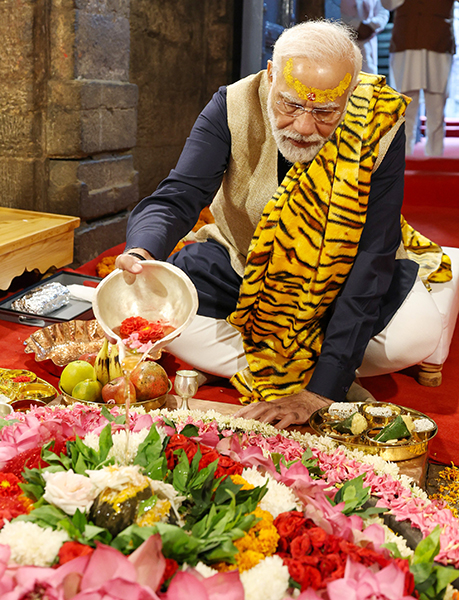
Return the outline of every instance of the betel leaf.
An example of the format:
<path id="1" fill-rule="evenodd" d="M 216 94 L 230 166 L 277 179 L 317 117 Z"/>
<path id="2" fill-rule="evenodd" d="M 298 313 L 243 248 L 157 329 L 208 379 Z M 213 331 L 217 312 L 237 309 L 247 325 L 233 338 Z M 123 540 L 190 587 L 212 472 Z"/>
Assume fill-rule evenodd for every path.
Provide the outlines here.
<path id="1" fill-rule="evenodd" d="M 164 476 L 167 470 L 167 464 L 166 459 L 163 453 L 163 445 L 159 434 L 154 424 L 150 429 L 147 436 L 144 441 L 140 444 L 133 464 L 143 468 L 145 474 L 146 474 L 153 479 L 163 479 Z"/>
<path id="2" fill-rule="evenodd" d="M 173 487 L 179 492 L 186 495 L 187 489 L 187 485 L 188 477 L 190 470 L 190 466 L 187 455 L 183 449 L 180 449 L 179 453 L 179 458 L 178 462 L 173 471 L 172 479 L 173 483 Z"/>
<path id="3" fill-rule="evenodd" d="M 23 473 L 23 477 L 26 483 L 20 483 L 19 486 L 27 497 L 33 500 L 39 500 L 43 496 L 44 490 L 46 484 L 44 479 L 41 473 L 40 469 L 30 469 L 25 466 Z"/>
<path id="4" fill-rule="evenodd" d="M 56 529 L 60 521 L 67 519 L 67 515 L 60 509 L 53 505 L 45 504 L 34 509 L 30 514 L 18 516 L 15 520 L 18 520 L 32 522 L 44 528 L 49 527 Z"/>
<path id="5" fill-rule="evenodd" d="M 99 437 L 99 448 L 98 457 L 99 463 L 103 463 L 107 458 L 111 448 L 113 447 L 113 441 L 111 429 L 111 424 L 104 427 Z"/>
<path id="6" fill-rule="evenodd" d="M 135 524 L 132 524 L 117 535 L 109 544 L 124 554 L 130 554 L 152 535 L 157 533 L 155 527 L 149 526 L 141 527 Z"/>
<path id="7" fill-rule="evenodd" d="M 179 562 L 187 562 L 187 564 L 194 565 L 197 563 L 198 552 L 201 545 L 201 540 L 197 539 L 178 526 L 165 523 L 156 523 L 154 529 L 160 534 L 162 542 L 162 552 L 166 558 L 172 558 Z"/>
<path id="8" fill-rule="evenodd" d="M 199 435 L 199 431 L 198 427 L 194 425 L 189 423 L 180 431 L 180 434 L 185 436 L 188 437 L 195 437 Z"/>

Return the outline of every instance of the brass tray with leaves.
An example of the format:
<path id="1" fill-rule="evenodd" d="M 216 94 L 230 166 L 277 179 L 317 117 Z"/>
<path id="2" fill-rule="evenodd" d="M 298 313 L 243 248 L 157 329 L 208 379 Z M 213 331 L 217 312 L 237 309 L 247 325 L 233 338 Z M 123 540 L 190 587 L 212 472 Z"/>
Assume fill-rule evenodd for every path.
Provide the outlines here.
<path id="1" fill-rule="evenodd" d="M 312 414 L 308 423 L 317 434 L 327 436 L 348 447 L 357 449 L 369 454 L 379 455 L 385 460 L 394 462 L 412 459 L 423 454 L 427 451 L 430 440 L 437 434 L 438 429 L 436 423 L 428 416 L 418 411 L 391 403 L 365 402 L 354 402 L 356 410 L 368 419 L 368 428 L 358 435 L 339 433 L 333 429 L 332 424 L 337 419 L 328 413 L 329 406 L 324 407 Z M 391 419 L 395 419 L 399 415 L 409 415 L 413 421 L 420 419 L 426 419 L 431 422 L 432 427 L 429 431 L 419 432 L 414 431 L 409 437 L 388 442 L 378 442 L 373 439 L 374 435 L 383 427 L 390 424 Z M 379 418 L 369 417 L 369 409 L 382 406 L 391 407 L 392 417 Z"/>

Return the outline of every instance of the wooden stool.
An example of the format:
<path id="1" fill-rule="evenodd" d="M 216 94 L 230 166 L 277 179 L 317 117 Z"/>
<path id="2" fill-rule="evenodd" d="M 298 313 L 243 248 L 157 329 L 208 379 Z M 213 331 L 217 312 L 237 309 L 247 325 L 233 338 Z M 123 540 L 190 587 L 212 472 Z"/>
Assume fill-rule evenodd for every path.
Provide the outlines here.
<path id="1" fill-rule="evenodd" d="M 440 284 L 436 283 L 431 284 L 432 290 L 431 294 L 438 308 L 442 318 L 443 330 L 439 345 L 433 354 L 420 364 L 420 370 L 418 374 L 418 382 L 423 385 L 433 387 L 439 386 L 442 381 L 442 367 L 449 354 L 449 350 L 457 319 L 459 308 L 459 248 L 443 247 L 444 252 L 450 257 L 452 265 L 453 275 L 453 279 L 449 282 Z"/>

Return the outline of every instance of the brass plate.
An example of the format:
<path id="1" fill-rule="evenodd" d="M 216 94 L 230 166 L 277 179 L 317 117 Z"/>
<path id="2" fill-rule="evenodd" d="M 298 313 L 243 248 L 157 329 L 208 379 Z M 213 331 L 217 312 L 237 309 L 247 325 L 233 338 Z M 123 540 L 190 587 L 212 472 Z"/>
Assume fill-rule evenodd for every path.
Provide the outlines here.
<path id="1" fill-rule="evenodd" d="M 333 431 L 329 425 L 328 412 L 328 407 L 323 407 L 311 415 L 308 423 L 317 434 L 327 436 L 347 447 L 360 450 L 368 454 L 378 455 L 388 461 L 395 462 L 412 459 L 423 454 L 427 451 L 430 440 L 437 434 L 438 428 L 434 421 L 426 415 L 416 410 L 389 403 L 377 403 L 355 402 L 356 407 L 360 413 L 364 414 L 366 408 L 371 405 L 393 407 L 394 419 L 397 414 L 408 415 L 413 419 L 425 418 L 433 423 L 435 429 L 423 434 L 413 433 L 409 439 L 395 441 L 394 443 L 382 443 L 372 442 L 368 434 L 378 426 L 377 424 L 369 423 L 368 429 L 358 436 L 342 434 Z"/>
<path id="2" fill-rule="evenodd" d="M 101 327 L 96 320 L 74 320 L 71 321 L 53 324 L 36 331 L 25 342 L 25 353 L 34 353 L 37 362 L 49 359 L 57 366 L 63 366 L 76 359 L 84 353 L 89 352 L 98 352 L 103 343 L 104 337 L 104 333 Z"/>
<path id="3" fill-rule="evenodd" d="M 0 368 L 0 393 L 9 398 L 11 403 L 15 401 L 23 400 L 32 401 L 36 400 L 48 403 L 57 397 L 58 393 L 56 389 L 50 384 L 44 380 L 37 377 L 33 372 L 24 370 Z M 14 382 L 13 379 L 19 376 L 26 376 L 30 377 L 30 382 Z"/>
<path id="4" fill-rule="evenodd" d="M 147 399 L 149 400 L 135 402 L 131 404 L 131 408 L 143 407 L 147 412 L 153 410 L 163 407 L 167 400 L 168 395 L 172 389 L 172 383 L 169 379 L 169 387 L 167 393 L 154 399 Z M 79 403 L 90 405 L 94 405 L 99 407 L 104 406 L 108 408 L 112 408 L 116 407 L 125 408 L 125 404 L 106 404 L 102 402 L 93 402 L 77 399 L 66 393 L 59 387 L 59 390 L 62 395 L 68 402 Z"/>

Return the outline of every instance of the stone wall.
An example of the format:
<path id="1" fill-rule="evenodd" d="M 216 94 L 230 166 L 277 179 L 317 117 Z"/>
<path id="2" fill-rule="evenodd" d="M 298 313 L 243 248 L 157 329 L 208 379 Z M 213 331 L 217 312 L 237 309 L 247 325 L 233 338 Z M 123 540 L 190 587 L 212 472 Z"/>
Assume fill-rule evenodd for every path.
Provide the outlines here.
<path id="1" fill-rule="evenodd" d="M 0 0 L 0 33 L 2 41 L 0 72 L 0 201 L 2 206 L 80 216 L 82 223 L 75 233 L 75 267 L 124 240 L 128 210 L 142 197 L 150 193 L 174 165 L 195 118 L 218 86 L 229 83 L 232 66 L 233 7 L 235 0 L 49 0 Z"/>
<path id="2" fill-rule="evenodd" d="M 130 39 L 129 0 L 62 0 L 12 1 L 2 1 L 0 19 L 6 61 L 0 61 L 0 77 L 5 101 L 0 103 L 0 192 L 3 206 L 80 216 L 82 224 L 75 234 L 75 264 L 81 264 L 124 238 L 120 220 L 126 222 L 127 209 L 138 198 L 138 181 L 131 152 L 136 143 L 137 105 L 137 87 L 129 82 Z"/>
<path id="3" fill-rule="evenodd" d="M 139 87 L 139 104 L 137 144 L 134 152 L 135 166 L 139 173 L 140 197 L 149 195 L 174 166 L 195 119 L 219 86 L 230 83 L 232 70 L 233 0 L 168 0 L 131 0 L 131 81 Z"/>

